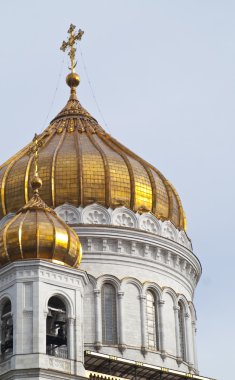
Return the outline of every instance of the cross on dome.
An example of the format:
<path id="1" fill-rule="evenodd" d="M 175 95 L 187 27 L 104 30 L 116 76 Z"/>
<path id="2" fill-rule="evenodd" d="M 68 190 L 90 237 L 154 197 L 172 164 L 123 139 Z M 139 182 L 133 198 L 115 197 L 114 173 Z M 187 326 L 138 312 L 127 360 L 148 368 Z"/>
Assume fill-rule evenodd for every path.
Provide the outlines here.
<path id="1" fill-rule="evenodd" d="M 33 145 L 31 150 L 34 155 L 34 159 L 33 157 L 34 163 L 34 173 L 33 177 L 31 181 L 31 185 L 33 190 L 35 194 L 39 194 L 38 193 L 39 188 L 42 186 L 42 181 L 38 174 L 38 155 L 39 147 L 38 136 L 36 133 L 33 140 Z"/>
<path id="2" fill-rule="evenodd" d="M 68 42 L 64 41 L 63 42 L 60 49 L 61 50 L 65 52 L 68 48 L 69 52 L 68 55 L 69 55 L 71 63 L 71 67 L 68 69 L 70 69 L 73 74 L 74 72 L 74 70 L 77 64 L 77 62 L 75 62 L 75 56 L 76 50 L 75 45 L 78 40 L 82 40 L 81 39 L 84 33 L 80 28 L 76 34 L 75 31 L 76 26 L 72 24 L 71 24 L 69 29 L 68 32 L 70 34 L 67 41 Z"/>

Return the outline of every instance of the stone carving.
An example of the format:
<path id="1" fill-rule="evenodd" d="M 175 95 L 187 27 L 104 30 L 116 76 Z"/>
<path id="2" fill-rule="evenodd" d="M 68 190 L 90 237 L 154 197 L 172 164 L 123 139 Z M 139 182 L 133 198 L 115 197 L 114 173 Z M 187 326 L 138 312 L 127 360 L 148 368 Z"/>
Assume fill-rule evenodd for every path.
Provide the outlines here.
<path id="1" fill-rule="evenodd" d="M 177 242 L 192 251 L 192 246 L 190 241 L 184 231 L 178 231 L 170 221 L 165 221 L 163 222 L 150 213 L 147 213 L 140 215 L 123 206 L 112 210 L 110 207 L 108 210 L 103 206 L 94 203 L 84 208 L 81 207 L 77 208 L 74 206 L 67 204 L 60 206 L 55 209 L 56 213 L 68 224 L 77 224 L 81 223 L 88 224 L 113 225 L 130 228 L 138 228 L 147 232 L 159 235 Z M 11 213 L 0 219 L 0 228 L 16 214 Z"/>
<path id="2" fill-rule="evenodd" d="M 95 204 L 93 205 L 91 205 L 84 208 L 82 215 L 82 222 L 86 224 L 110 224 L 110 216 L 108 211 L 102 206 Z"/>
<path id="3" fill-rule="evenodd" d="M 87 219 L 88 223 L 93 224 L 106 224 L 106 219 L 103 213 L 98 211 L 94 211 L 89 213 L 88 212 Z"/>
<path id="4" fill-rule="evenodd" d="M 160 232 L 160 224 L 155 217 L 150 214 L 142 214 L 139 219 L 139 225 L 140 229 L 147 231 L 147 232 L 159 234 Z"/>
<path id="5" fill-rule="evenodd" d="M 55 210 L 58 216 L 62 218 L 67 224 L 73 224 L 80 223 L 81 221 L 81 219 L 79 211 L 75 207 L 71 205 L 66 204 L 56 208 Z"/>
<path id="6" fill-rule="evenodd" d="M 176 230 L 172 224 L 170 222 L 166 221 L 164 223 L 163 221 L 162 234 L 163 236 L 174 241 L 177 241 L 176 234 Z"/>
<path id="7" fill-rule="evenodd" d="M 187 239 L 185 232 L 184 234 L 184 231 L 179 231 L 178 238 L 178 242 L 182 245 L 190 249 L 190 242 L 188 241 L 188 237 Z"/>
<path id="8" fill-rule="evenodd" d="M 62 359 L 51 357 L 49 359 L 49 366 L 52 368 L 57 368 L 55 369 L 60 370 L 66 372 L 70 372 L 70 364 L 66 359 Z"/>
<path id="9" fill-rule="evenodd" d="M 115 209 L 112 214 L 112 224 L 119 226 L 132 228 L 136 228 L 137 226 L 137 218 L 133 212 L 129 210 L 124 207 L 120 207 L 120 208 Z"/>

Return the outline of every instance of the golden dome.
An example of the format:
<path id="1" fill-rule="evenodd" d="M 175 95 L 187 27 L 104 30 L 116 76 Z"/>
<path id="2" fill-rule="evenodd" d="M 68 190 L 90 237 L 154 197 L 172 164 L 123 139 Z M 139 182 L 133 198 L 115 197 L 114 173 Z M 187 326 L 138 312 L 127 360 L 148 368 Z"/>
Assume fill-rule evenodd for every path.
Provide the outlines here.
<path id="1" fill-rule="evenodd" d="M 72 229 L 57 216 L 55 212 L 46 205 L 38 195 L 37 190 L 40 186 L 38 178 L 33 178 L 32 182 L 36 187 L 35 193 L 29 202 L 22 208 L 17 213 L 0 231 L 0 266 L 16 260 L 35 259 L 42 259 L 69 266 L 74 267 L 78 266 L 81 260 L 82 252 L 78 236 Z"/>
<path id="2" fill-rule="evenodd" d="M 157 169 L 136 155 L 108 134 L 104 130 L 98 123 L 81 105 L 76 96 L 76 87 L 79 83 L 79 77 L 74 72 L 67 77 L 67 82 L 71 87 L 71 95 L 69 101 L 59 114 L 54 118 L 48 127 L 38 138 L 40 147 L 39 168 L 39 173 L 44 185 L 41 192 L 41 196 L 50 207 L 54 208 L 65 203 L 83 207 L 94 202 L 113 208 L 124 206 L 138 213 L 151 212 L 158 218 L 162 220 L 170 220 L 178 229 L 186 229 L 186 221 L 179 196 L 173 187 Z M 33 172 L 32 159 L 29 154 L 33 145 L 29 144 L 0 167 L 0 184 L 1 188 L 0 207 L 0 218 L 10 212 L 14 212 L 27 203 L 32 193 L 29 182 Z"/>

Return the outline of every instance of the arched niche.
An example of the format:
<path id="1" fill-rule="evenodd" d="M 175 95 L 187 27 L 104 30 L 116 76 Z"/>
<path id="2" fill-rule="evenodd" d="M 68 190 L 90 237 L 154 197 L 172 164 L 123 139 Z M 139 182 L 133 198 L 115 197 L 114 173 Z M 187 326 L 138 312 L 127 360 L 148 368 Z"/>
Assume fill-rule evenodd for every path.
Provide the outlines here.
<path id="1" fill-rule="evenodd" d="M 1 352 L 2 360 L 6 359 L 13 354 L 13 328 L 12 307 L 11 302 L 9 299 L 5 299 L 2 303 L 0 308 L 1 312 L 1 317 L 0 321 L 1 325 L 0 333 L 1 345 Z"/>
<path id="2" fill-rule="evenodd" d="M 67 312 L 66 304 L 63 299 L 56 295 L 51 297 L 48 302 L 48 308 L 47 306 L 48 311 L 46 321 L 46 351 L 48 355 L 65 358 L 68 358 L 68 346 L 67 337 L 68 333 Z"/>

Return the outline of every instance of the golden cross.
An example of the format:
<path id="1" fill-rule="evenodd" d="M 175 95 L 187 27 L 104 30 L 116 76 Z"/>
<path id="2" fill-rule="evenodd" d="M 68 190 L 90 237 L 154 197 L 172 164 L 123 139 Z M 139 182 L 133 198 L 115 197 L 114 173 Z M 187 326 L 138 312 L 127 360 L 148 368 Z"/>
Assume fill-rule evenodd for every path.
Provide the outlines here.
<path id="1" fill-rule="evenodd" d="M 72 72 L 73 73 L 76 66 L 77 62 L 75 62 L 75 51 L 76 53 L 75 45 L 77 41 L 77 40 L 81 40 L 82 36 L 84 33 L 80 28 L 76 35 L 75 31 L 74 33 L 76 26 L 72 24 L 71 24 L 69 29 L 68 32 L 70 34 L 68 38 L 68 42 L 64 41 L 63 42 L 60 49 L 61 50 L 65 52 L 67 48 L 69 51 L 68 55 L 69 55 L 71 61 L 71 65 L 70 69 Z"/>
<path id="2" fill-rule="evenodd" d="M 38 136 L 35 132 L 35 135 L 33 141 L 34 145 L 33 146 L 32 151 L 34 154 L 34 169 L 35 171 L 34 175 L 37 176 L 38 174 L 38 157 L 39 145 L 38 140 Z"/>

